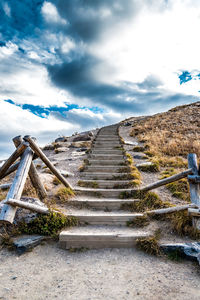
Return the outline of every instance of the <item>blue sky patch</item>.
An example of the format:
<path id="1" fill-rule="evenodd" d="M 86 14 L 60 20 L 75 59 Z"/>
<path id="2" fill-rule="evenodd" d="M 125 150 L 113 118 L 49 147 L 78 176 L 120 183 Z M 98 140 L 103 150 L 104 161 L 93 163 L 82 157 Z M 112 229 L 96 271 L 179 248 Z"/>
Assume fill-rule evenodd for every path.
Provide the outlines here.
<path id="1" fill-rule="evenodd" d="M 14 100 L 8 99 L 6 100 L 4 100 L 4 101 L 14 105 L 20 107 L 25 110 L 27 110 L 41 118 L 48 118 L 51 112 L 57 112 L 61 114 L 62 116 L 66 116 L 66 112 L 67 112 L 74 109 L 87 109 L 97 114 L 98 113 L 103 113 L 104 111 L 103 109 L 98 107 L 94 107 L 80 106 L 76 104 L 73 104 L 65 103 L 65 106 L 57 107 L 59 106 L 52 106 L 46 107 L 37 105 L 25 104 L 18 104 L 13 101 Z"/>
<path id="2" fill-rule="evenodd" d="M 182 84 L 187 82 L 193 79 L 192 74 L 187 71 L 183 71 L 181 75 L 179 75 L 180 83 L 181 86 Z"/>

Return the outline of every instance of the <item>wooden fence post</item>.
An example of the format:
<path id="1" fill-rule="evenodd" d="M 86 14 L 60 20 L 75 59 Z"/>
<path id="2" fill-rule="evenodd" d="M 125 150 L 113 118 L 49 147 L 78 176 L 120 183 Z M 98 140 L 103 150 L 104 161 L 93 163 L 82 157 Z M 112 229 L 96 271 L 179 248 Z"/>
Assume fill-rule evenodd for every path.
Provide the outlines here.
<path id="1" fill-rule="evenodd" d="M 200 185 L 199 183 L 195 183 L 189 180 L 189 176 L 188 178 L 190 189 L 190 196 L 191 202 L 196 204 L 199 208 L 200 206 Z M 197 162 L 197 158 L 196 154 L 191 153 L 189 154 L 188 155 L 188 167 L 191 168 L 192 168 L 193 174 L 198 176 L 199 174 L 199 172 Z M 193 217 L 193 226 L 198 229 L 200 229 L 200 218 L 198 217 Z"/>
<path id="2" fill-rule="evenodd" d="M 0 177 L 5 174 L 8 169 L 13 163 L 13 162 L 17 160 L 17 158 L 21 156 L 24 151 L 28 146 L 28 143 L 24 143 L 23 141 L 23 143 L 18 146 L 18 147 L 13 153 L 5 162 L 1 167 L 0 170 Z"/>
<path id="3" fill-rule="evenodd" d="M 42 182 L 41 181 L 39 175 L 35 166 L 32 160 L 30 167 L 29 174 L 29 175 L 32 184 L 38 193 L 39 197 L 41 200 L 47 197 L 47 193 Z M 17 148 L 23 141 L 23 140 L 21 136 L 17 136 L 13 138 L 13 142 Z"/>
<path id="4" fill-rule="evenodd" d="M 23 190 L 24 186 L 28 173 L 33 156 L 33 151 L 28 147 L 24 152 L 21 158 L 20 163 L 18 168 L 14 179 L 10 189 L 7 195 L 6 200 L 13 199 L 20 200 Z M 6 201 L 2 208 L 0 216 L 0 221 L 1 221 L 12 224 L 14 219 L 17 208 L 7 204 L 6 205 Z"/>
<path id="5" fill-rule="evenodd" d="M 73 188 L 70 184 L 60 173 L 53 165 L 50 161 L 37 145 L 31 137 L 27 135 L 28 136 L 24 136 L 24 140 L 28 142 L 30 145 L 32 149 L 41 159 L 51 171 L 65 186 L 70 188 L 73 189 Z"/>

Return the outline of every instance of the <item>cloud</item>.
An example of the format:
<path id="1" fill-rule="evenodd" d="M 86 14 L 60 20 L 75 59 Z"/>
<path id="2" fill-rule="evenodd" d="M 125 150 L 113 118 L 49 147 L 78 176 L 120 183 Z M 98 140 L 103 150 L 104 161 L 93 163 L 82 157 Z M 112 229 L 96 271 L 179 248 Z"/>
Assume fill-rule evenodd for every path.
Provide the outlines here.
<path id="1" fill-rule="evenodd" d="M 56 6 L 49 2 L 45 1 L 43 4 L 42 8 L 41 10 L 44 17 L 47 22 L 59 23 L 63 24 L 67 24 L 66 20 L 63 19 L 59 16 Z"/>
<path id="2" fill-rule="evenodd" d="M 63 131 L 65 127 L 69 127 L 69 132 L 79 131 L 105 125 L 133 115 L 156 113 L 180 104 L 188 103 L 199 100 L 199 87 L 200 73 L 198 29 L 200 25 L 200 5 L 198 0 L 146 0 L 142 1 L 134 0 L 75 0 L 71 1 L 59 0 L 54 1 L 34 0 L 12 0 L 1 2 L 0 7 L 1 22 L 0 27 L 0 100 L 11 100 L 10 104 L 4 101 L 0 102 L 2 109 L 1 116 L 9 130 L 6 134 L 6 125 L 1 132 L 2 142 L 14 135 L 25 131 L 19 123 L 20 118 L 24 122 L 26 130 L 31 130 L 43 140 L 53 137 L 54 133 Z M 10 111 L 5 112 L 5 104 Z"/>

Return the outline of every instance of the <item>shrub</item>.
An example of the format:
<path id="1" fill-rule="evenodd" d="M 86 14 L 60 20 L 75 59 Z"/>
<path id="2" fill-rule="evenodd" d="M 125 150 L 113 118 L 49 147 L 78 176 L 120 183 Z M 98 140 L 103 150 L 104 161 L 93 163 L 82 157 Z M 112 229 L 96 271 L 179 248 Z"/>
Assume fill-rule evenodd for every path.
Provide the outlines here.
<path id="1" fill-rule="evenodd" d="M 25 223 L 23 220 L 19 225 L 19 229 L 22 233 L 29 234 L 39 234 L 44 235 L 55 236 L 59 230 L 60 230 L 65 227 L 74 226 L 78 224 L 77 218 L 70 216 L 64 216 L 63 214 L 59 213 L 52 212 L 47 215 L 39 215 L 29 223 Z"/>

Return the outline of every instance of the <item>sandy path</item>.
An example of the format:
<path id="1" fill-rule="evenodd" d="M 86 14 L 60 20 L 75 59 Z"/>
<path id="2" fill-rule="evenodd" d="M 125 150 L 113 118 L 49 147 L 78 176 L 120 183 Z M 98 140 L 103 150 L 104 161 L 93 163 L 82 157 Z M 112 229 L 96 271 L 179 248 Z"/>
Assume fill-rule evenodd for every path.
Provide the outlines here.
<path id="1" fill-rule="evenodd" d="M 195 300 L 199 299 L 200 292 L 199 277 L 199 267 L 195 264 L 190 262 L 176 263 L 160 258 L 149 256 L 143 253 L 133 249 L 115 249 L 93 250 L 89 251 L 72 253 L 58 248 L 56 243 L 39 246 L 32 251 L 21 256 L 18 256 L 14 253 L 10 253 L 6 250 L 0 251 L 0 299 L 8 300 L 17 299 L 23 300 L 32 299 L 36 300 L 43 299 L 63 299 L 82 300 L 111 299 L 115 300 L 119 299 L 134 300 L 140 299 L 167 300 L 175 299 L 188 300 Z"/>

